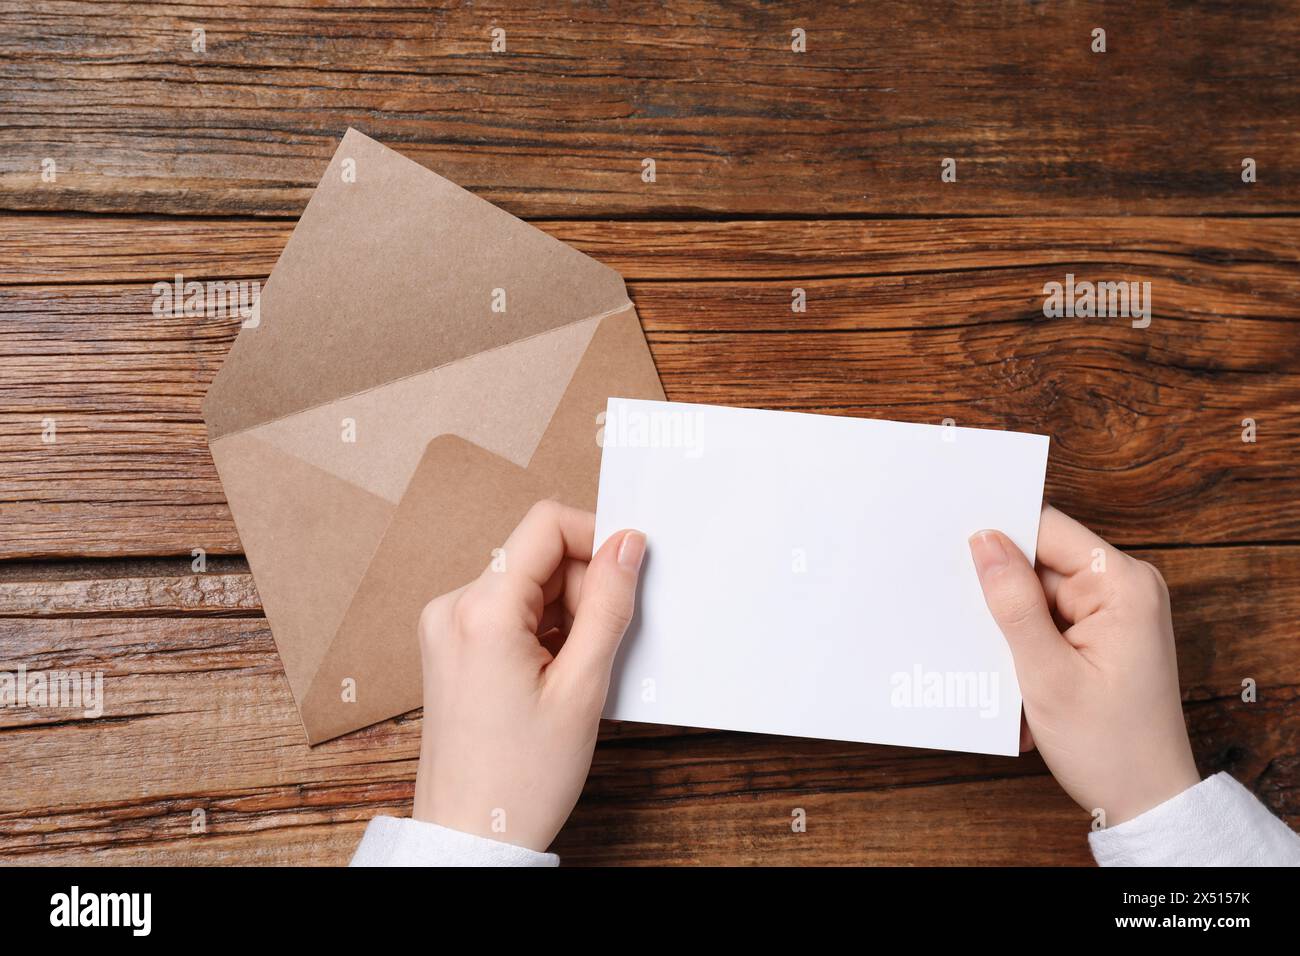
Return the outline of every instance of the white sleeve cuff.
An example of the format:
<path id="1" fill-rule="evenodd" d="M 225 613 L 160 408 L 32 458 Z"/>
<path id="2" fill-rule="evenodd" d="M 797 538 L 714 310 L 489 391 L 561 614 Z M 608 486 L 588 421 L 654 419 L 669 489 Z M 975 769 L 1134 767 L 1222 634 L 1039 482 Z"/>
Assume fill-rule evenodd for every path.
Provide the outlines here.
<path id="1" fill-rule="evenodd" d="M 559 859 L 556 854 L 544 853 L 443 827 L 439 825 L 407 818 L 380 816 L 370 821 L 350 864 L 355 867 L 412 866 L 528 866 L 535 867 L 558 866 Z"/>
<path id="2" fill-rule="evenodd" d="M 1147 812 L 1114 827 L 1090 833 L 1090 848 L 1100 866 L 1300 866 L 1300 838 L 1230 775 L 1219 772 Z"/>

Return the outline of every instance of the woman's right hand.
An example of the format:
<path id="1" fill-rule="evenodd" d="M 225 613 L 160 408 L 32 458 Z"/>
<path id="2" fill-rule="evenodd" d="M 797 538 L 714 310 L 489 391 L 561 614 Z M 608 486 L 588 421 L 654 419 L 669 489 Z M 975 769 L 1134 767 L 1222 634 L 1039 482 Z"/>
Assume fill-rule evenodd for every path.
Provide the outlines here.
<path id="1" fill-rule="evenodd" d="M 1014 543 L 998 531 L 981 531 L 969 541 L 987 604 L 1011 648 L 1024 701 L 1025 732 L 1021 749 L 1036 747 L 1062 788 L 1088 812 L 1104 811 L 1103 826 L 1116 826 L 1162 803 L 1199 782 L 1182 712 L 1168 590 L 1157 568 L 1121 552 L 1063 513 L 1047 505 L 1042 514 L 1037 545 L 1037 573 Z"/>

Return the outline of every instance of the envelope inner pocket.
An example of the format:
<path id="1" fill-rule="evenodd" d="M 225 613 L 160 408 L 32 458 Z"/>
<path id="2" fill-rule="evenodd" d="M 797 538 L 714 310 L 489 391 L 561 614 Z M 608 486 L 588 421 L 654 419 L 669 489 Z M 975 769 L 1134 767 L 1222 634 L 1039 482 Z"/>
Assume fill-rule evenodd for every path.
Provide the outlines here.
<path id="1" fill-rule="evenodd" d="M 521 467 L 527 467 L 600 321 L 595 316 L 499 347 L 257 427 L 255 432 L 262 441 L 395 504 L 400 500 L 429 441 L 442 434 L 455 434 Z"/>

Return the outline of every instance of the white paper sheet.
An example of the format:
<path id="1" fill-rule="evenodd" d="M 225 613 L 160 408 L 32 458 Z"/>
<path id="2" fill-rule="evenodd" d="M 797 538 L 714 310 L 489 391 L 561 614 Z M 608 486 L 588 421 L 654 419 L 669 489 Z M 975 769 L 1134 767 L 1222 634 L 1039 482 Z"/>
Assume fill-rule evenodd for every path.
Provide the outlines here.
<path id="1" fill-rule="evenodd" d="M 605 715 L 612 719 L 999 754 L 1017 754 L 1021 700 L 1010 653 L 984 602 L 966 541 L 978 529 L 1000 528 L 1033 560 L 1048 450 L 1046 436 L 947 426 L 612 398 L 606 411 L 596 528 L 598 545 L 620 528 L 639 528 L 649 537 L 636 614 L 617 658 Z"/>

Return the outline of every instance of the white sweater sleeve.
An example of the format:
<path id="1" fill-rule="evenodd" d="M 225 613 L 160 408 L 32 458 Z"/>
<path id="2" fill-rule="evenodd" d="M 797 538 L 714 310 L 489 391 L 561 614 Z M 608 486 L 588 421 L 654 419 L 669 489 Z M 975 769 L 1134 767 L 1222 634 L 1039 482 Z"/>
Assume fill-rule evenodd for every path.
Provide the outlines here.
<path id="1" fill-rule="evenodd" d="M 556 854 L 540 852 L 412 819 L 380 816 L 371 820 L 350 863 L 353 867 L 414 866 L 558 866 L 559 858 Z"/>
<path id="2" fill-rule="evenodd" d="M 1089 837 L 1092 853 L 1101 866 L 1300 866 L 1300 838 L 1229 774 L 1220 772 L 1142 814 L 1115 827 L 1092 832 Z"/>

